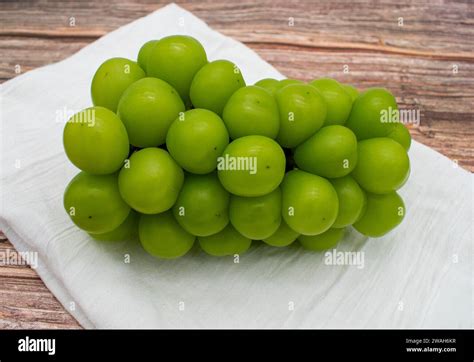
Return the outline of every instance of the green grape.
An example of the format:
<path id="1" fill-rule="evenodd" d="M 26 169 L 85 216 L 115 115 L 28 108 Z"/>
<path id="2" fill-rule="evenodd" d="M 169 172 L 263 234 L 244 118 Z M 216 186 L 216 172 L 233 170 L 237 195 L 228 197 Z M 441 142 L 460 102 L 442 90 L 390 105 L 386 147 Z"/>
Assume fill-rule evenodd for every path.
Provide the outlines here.
<path id="1" fill-rule="evenodd" d="M 292 170 L 286 174 L 281 186 L 282 194 L 282 212 L 283 218 L 290 228 L 299 233 L 305 235 L 314 235 L 322 233 L 331 227 L 337 217 L 339 204 L 336 191 L 327 179 L 299 170 Z"/>
<path id="2" fill-rule="evenodd" d="M 254 85 L 264 89 L 266 89 L 272 96 L 275 92 L 279 87 L 280 82 L 278 80 L 270 78 L 264 78 L 266 79 L 262 79 L 255 83 L 256 84 Z"/>
<path id="3" fill-rule="evenodd" d="M 140 67 L 146 72 L 147 72 L 147 63 L 153 48 L 158 42 L 158 40 L 151 40 L 143 44 L 143 45 L 140 49 L 138 54 L 137 61 Z"/>
<path id="4" fill-rule="evenodd" d="M 119 226 L 127 217 L 130 212 L 130 207 L 124 202 L 120 196 L 116 174 L 106 175 L 92 175 L 85 172 L 79 172 L 70 182 L 65 190 L 63 202 L 64 207 L 73 222 L 80 228 L 90 233 L 103 233 L 111 231 Z"/>
<path id="5" fill-rule="evenodd" d="M 284 80 L 280 80 L 276 90 L 282 89 L 288 85 L 295 84 L 303 84 L 305 83 L 301 81 L 296 79 L 282 79 Z"/>
<path id="6" fill-rule="evenodd" d="M 278 106 L 273 96 L 266 90 L 256 86 L 248 86 L 239 89 L 230 97 L 223 111 L 223 119 L 226 126 L 232 139 L 250 135 L 262 135 L 273 139 L 277 137 L 280 124 Z"/>
<path id="7" fill-rule="evenodd" d="M 367 204 L 365 212 L 362 216 L 353 226 L 357 231 L 364 235 L 371 237 L 380 237 L 386 234 L 401 223 L 405 215 L 405 206 L 402 198 L 395 192 L 391 192 L 383 195 L 368 193 L 367 196 Z"/>
<path id="8" fill-rule="evenodd" d="M 395 127 L 391 133 L 389 133 L 387 137 L 390 138 L 394 140 L 403 146 L 406 151 L 410 150 L 411 142 L 411 137 L 410 133 L 408 129 L 404 124 L 400 123 L 395 123 Z"/>
<path id="9" fill-rule="evenodd" d="M 205 174 L 211 172 L 216 168 L 218 158 L 229 143 L 229 136 L 226 128 L 221 118 L 216 114 L 208 110 L 202 109 L 193 109 L 186 112 L 176 119 L 170 126 L 166 140 L 167 148 L 171 155 L 186 171 L 198 174 Z"/>
<path id="10" fill-rule="evenodd" d="M 322 79 L 313 80 L 310 84 L 319 90 L 325 101 L 327 106 L 327 114 L 324 125 L 331 125 L 336 124 L 343 125 L 346 121 L 350 113 L 352 106 L 352 98 L 342 86 L 340 83 L 333 79 L 325 78 L 320 78 Z"/>
<path id="11" fill-rule="evenodd" d="M 357 139 L 351 130 L 343 126 L 337 125 L 333 125 L 324 127 L 295 149 L 294 155 L 294 159 L 298 167 L 305 171 L 319 175 L 328 178 L 333 178 L 345 176 L 353 170 L 357 163 Z"/>
<path id="12" fill-rule="evenodd" d="M 215 173 L 204 175 L 187 175 L 184 183 L 177 200 L 173 207 L 173 213 L 177 221 L 185 230 L 194 235 L 199 236 L 208 236 L 219 232 L 229 223 L 229 217 L 228 213 L 230 196 L 220 183 Z"/>
<path id="13" fill-rule="evenodd" d="M 351 96 L 352 102 L 354 102 L 358 96 L 359 95 L 359 91 L 354 86 L 347 84 L 341 84 L 341 85 L 346 92 Z"/>
<path id="14" fill-rule="evenodd" d="M 309 236 L 302 235 L 298 237 L 298 240 L 303 247 L 308 250 L 315 251 L 322 251 L 333 248 L 341 241 L 343 237 L 345 232 L 345 228 L 331 228 L 326 231 L 322 233 L 317 235 Z"/>
<path id="15" fill-rule="evenodd" d="M 248 238 L 256 240 L 261 240 L 271 236 L 276 232 L 280 225 L 281 221 L 281 190 L 278 188 L 270 193 L 262 196 L 254 197 L 244 197 L 232 195 L 230 200 L 229 211 L 230 222 L 239 233 Z"/>
<path id="16" fill-rule="evenodd" d="M 136 62 L 123 58 L 113 58 L 102 63 L 94 75 L 91 86 L 91 93 L 92 101 L 95 106 L 101 106 L 109 109 L 114 112 L 116 111 L 118 103 L 124 91 L 133 83 L 141 78 L 145 77 L 145 73 Z"/>
<path id="17" fill-rule="evenodd" d="M 397 142 L 389 138 L 374 138 L 358 142 L 358 162 L 352 174 L 354 178 L 365 191 L 380 194 L 391 192 L 396 190 L 403 186 L 409 176 L 410 168 L 410 164 L 408 156 L 404 148 Z"/>
<path id="18" fill-rule="evenodd" d="M 188 104 L 189 100 L 189 92 L 191 83 L 198 70 L 207 63 L 207 58 L 206 53 L 199 41 L 192 37 L 181 35 L 174 35 L 163 38 L 157 42 L 150 52 L 147 64 L 147 75 L 164 80 L 176 89 L 185 103 Z"/>
<path id="19" fill-rule="evenodd" d="M 204 237 L 198 237 L 198 241 L 202 250 L 208 254 L 214 256 L 225 256 L 238 254 L 242 254 L 249 249 L 252 241 L 239 233 L 230 223 L 226 228 L 216 234 Z"/>
<path id="20" fill-rule="evenodd" d="M 182 170 L 165 150 L 157 148 L 146 148 L 132 154 L 128 162 L 121 170 L 119 174 L 119 188 L 122 198 L 135 210 L 145 214 L 156 214 L 170 209 L 176 201 L 184 180 L 184 174 Z"/>
<path id="21" fill-rule="evenodd" d="M 185 111 L 185 107 L 183 102 L 177 92 L 168 83 L 156 78 L 143 78 L 131 85 L 124 93 L 118 105 L 118 115 L 126 127 L 131 144 L 141 148 L 158 146 L 165 143 L 168 129 L 172 122 L 178 117 L 179 113 Z"/>
<path id="22" fill-rule="evenodd" d="M 169 259 L 177 258 L 182 256 L 188 252 L 192 247 L 195 241 L 195 237 L 183 229 L 174 218 L 170 210 L 156 215 L 141 215 L 139 222 L 139 239 L 146 252 L 155 257 Z"/>
<path id="23" fill-rule="evenodd" d="M 305 84 L 302 81 L 294 79 L 284 79 L 279 81 L 274 79 L 268 78 L 260 80 L 254 85 L 265 89 L 272 95 L 275 95 L 277 91 L 284 87 L 288 85 L 295 84 Z"/>
<path id="24" fill-rule="evenodd" d="M 279 107 L 280 115 L 280 127 L 277 139 L 278 143 L 284 147 L 291 148 L 295 147 L 303 142 L 307 139 L 319 129 L 321 128 L 326 117 L 327 109 L 324 99 L 318 91 L 312 86 L 304 84 L 290 84 L 277 91 L 275 96 Z"/>
<path id="25" fill-rule="evenodd" d="M 255 135 L 242 137 L 235 140 L 228 145 L 219 159 L 217 167 L 219 180 L 227 191 L 238 196 L 261 196 L 270 193 L 278 187 L 284 177 L 286 160 L 284 152 L 278 144 L 273 140 L 263 136 Z"/>
<path id="26" fill-rule="evenodd" d="M 370 88 L 359 95 L 352 105 L 352 109 L 349 117 L 345 125 L 353 131 L 359 140 L 362 140 L 377 137 L 384 137 L 391 133 L 395 127 L 395 123 L 388 122 L 388 117 L 394 112 L 398 112 L 398 107 L 395 98 L 388 90 L 381 88 Z"/>
<path id="27" fill-rule="evenodd" d="M 366 201 L 366 197 L 365 193 L 351 176 L 347 175 L 347 176 L 330 180 L 329 180 L 336 191 L 339 202 L 339 208 L 338 215 L 332 227 L 335 228 L 342 228 L 351 225 L 359 219 L 365 209 Z"/>
<path id="28" fill-rule="evenodd" d="M 63 143 L 66 154 L 71 162 L 77 167 L 82 170 L 92 174 L 110 174 L 120 169 L 129 152 L 129 142 L 126 130 L 119 118 L 111 111 L 102 107 L 91 107 L 77 113 L 69 119 L 64 129 L 63 136 Z"/>
<path id="29" fill-rule="evenodd" d="M 96 240 L 101 241 L 120 241 L 131 240 L 137 237 L 138 233 L 138 226 L 139 214 L 132 209 L 129 214 L 125 220 L 116 228 L 108 232 L 102 233 L 89 233 L 90 236 Z"/>
<path id="30" fill-rule="evenodd" d="M 190 89 L 190 98 L 194 107 L 207 109 L 221 115 L 225 105 L 233 93 L 240 88 L 245 86 L 245 82 L 239 69 L 234 63 L 226 60 L 216 60 L 205 65 L 197 72 L 192 81 Z"/>
<path id="31" fill-rule="evenodd" d="M 293 243 L 297 238 L 300 234 L 293 230 L 287 225 L 285 221 L 282 220 L 279 227 L 275 233 L 268 237 L 263 239 L 265 243 L 271 246 L 278 247 L 284 247 L 289 245 Z"/>

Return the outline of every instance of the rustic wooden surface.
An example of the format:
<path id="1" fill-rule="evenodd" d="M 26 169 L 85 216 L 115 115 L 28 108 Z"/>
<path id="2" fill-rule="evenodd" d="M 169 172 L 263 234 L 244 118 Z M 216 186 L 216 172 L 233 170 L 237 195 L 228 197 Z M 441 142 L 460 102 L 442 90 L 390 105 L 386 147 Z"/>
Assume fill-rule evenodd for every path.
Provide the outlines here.
<path id="1" fill-rule="evenodd" d="M 204 20 L 215 29 L 245 43 L 288 77 L 306 80 L 322 76 L 330 76 L 363 89 L 370 86 L 386 86 L 396 95 L 401 108 L 421 110 L 421 123 L 410 128 L 414 138 L 446 155 L 470 171 L 474 170 L 473 146 L 474 140 L 473 106 L 474 102 L 474 8 L 470 0 L 388 1 L 359 2 L 349 1 L 257 1 L 250 0 L 228 1 L 177 1 L 182 6 Z M 9 1 L 0 3 L 0 82 L 16 77 L 17 64 L 23 72 L 64 59 L 108 32 L 161 7 L 157 1 L 139 1 L 122 0 L 111 3 L 98 1 Z M 18 266 L 0 266 L 0 328 L 80 328 L 78 324 L 58 302 L 31 268 Z M 0 252 L 15 250 L 0 232 Z M 75 26 L 70 26 L 71 17 L 75 18 Z M 346 64 L 350 72 L 343 72 Z"/>

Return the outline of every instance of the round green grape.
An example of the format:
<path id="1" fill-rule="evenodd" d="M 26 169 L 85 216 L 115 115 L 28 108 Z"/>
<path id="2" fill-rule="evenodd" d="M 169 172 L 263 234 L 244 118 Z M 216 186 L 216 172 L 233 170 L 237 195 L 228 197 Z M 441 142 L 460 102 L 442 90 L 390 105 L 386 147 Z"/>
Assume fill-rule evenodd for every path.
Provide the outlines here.
<path id="1" fill-rule="evenodd" d="M 254 197 L 244 197 L 232 195 L 230 200 L 229 211 L 230 222 L 239 233 L 248 238 L 255 240 L 261 240 L 271 236 L 276 232 L 280 225 L 281 221 L 281 190 L 278 188 L 270 193 L 262 196 Z"/>
<path id="2" fill-rule="evenodd" d="M 341 84 L 341 85 L 346 92 L 351 96 L 352 102 L 354 102 L 358 96 L 359 95 L 359 91 L 354 86 L 347 84 Z"/>
<path id="3" fill-rule="evenodd" d="M 320 78 L 322 79 L 313 80 L 310 84 L 320 91 L 327 105 L 327 114 L 324 125 L 335 125 L 333 124 L 343 125 L 346 121 L 350 113 L 352 106 L 352 98 L 342 86 L 340 83 L 333 79 L 327 78 Z"/>
<path id="4" fill-rule="evenodd" d="M 190 89 L 190 98 L 195 108 L 202 108 L 210 110 L 221 116 L 225 105 L 234 92 L 240 88 L 245 86 L 245 82 L 239 69 L 234 63 L 226 60 L 216 60 L 205 65 L 197 72 L 192 81 Z"/>
<path id="5" fill-rule="evenodd" d="M 158 42 L 158 40 L 151 40 L 143 44 L 143 45 L 140 49 L 138 54 L 137 61 L 140 67 L 146 72 L 147 72 L 147 63 L 153 48 Z"/>
<path id="6" fill-rule="evenodd" d="M 345 125 L 353 131 L 359 140 L 362 140 L 377 137 L 385 137 L 393 131 L 395 123 L 390 122 L 391 116 L 399 110 L 394 96 L 388 90 L 381 88 L 370 88 L 359 95 L 352 105 L 352 109 L 349 117 Z"/>
<path id="7" fill-rule="evenodd" d="M 64 129 L 63 136 L 63 143 L 66 154 L 71 162 L 77 167 L 82 170 L 92 174 L 110 174 L 120 169 L 128 155 L 129 151 L 129 142 L 127 132 L 124 126 L 118 117 L 111 111 L 102 107 L 91 107 L 77 113 L 69 119 Z"/>
<path id="8" fill-rule="evenodd" d="M 108 232 L 102 233 L 89 233 L 90 236 L 96 240 L 103 241 L 119 241 L 132 240 L 138 236 L 138 226 L 139 214 L 133 210 L 131 210 L 127 218 L 116 228 Z"/>
<path id="9" fill-rule="evenodd" d="M 357 139 L 351 130 L 343 126 L 337 125 L 333 125 L 324 127 L 295 149 L 294 155 L 294 159 L 298 167 L 305 171 L 319 175 L 328 178 L 342 177 L 348 174 L 356 167 L 357 161 Z"/>
<path id="10" fill-rule="evenodd" d="M 225 256 L 238 254 L 239 255 L 247 251 L 251 245 L 251 239 L 245 237 L 235 230 L 233 226 L 230 224 L 220 232 L 216 234 L 204 237 L 198 237 L 198 241 L 202 250 L 208 254 L 214 256 Z"/>
<path id="11" fill-rule="evenodd" d="M 232 139 L 250 135 L 262 135 L 274 139 L 278 134 L 280 125 L 279 114 L 279 109 L 274 97 L 266 90 L 256 86 L 247 86 L 237 90 L 229 99 L 223 111 L 223 119 L 226 126 Z"/>
<path id="12" fill-rule="evenodd" d="M 366 210 L 362 216 L 353 226 L 357 231 L 364 235 L 371 237 L 380 237 L 386 234 L 401 223 L 405 215 L 405 206 L 402 198 L 395 192 L 391 192 L 383 195 L 368 193 Z"/>
<path id="13" fill-rule="evenodd" d="M 226 127 L 222 120 L 217 114 L 205 109 L 194 109 L 185 112 L 172 123 L 169 129 L 166 140 L 167 148 L 171 155 L 178 163 L 182 167 L 189 172 L 199 174 L 204 174 L 214 171 L 217 165 L 218 158 L 229 143 L 229 136 Z"/>
<path id="14" fill-rule="evenodd" d="M 271 246 L 278 247 L 284 247 L 289 245 L 293 243 L 297 238 L 300 234 L 293 230 L 287 225 L 285 221 L 282 220 L 279 227 L 275 233 L 268 237 L 263 239 L 265 243 Z"/>
<path id="15" fill-rule="evenodd" d="M 147 75 L 164 80 L 176 89 L 185 103 L 188 104 L 189 100 L 189 92 L 191 83 L 198 70 L 207 63 L 207 55 L 201 43 L 193 37 L 181 35 L 174 35 L 160 39 L 155 45 L 150 52 L 147 64 Z"/>
<path id="16" fill-rule="evenodd" d="M 221 185 L 215 173 L 204 175 L 187 175 L 177 200 L 173 207 L 173 213 L 177 221 L 185 230 L 194 235 L 199 236 L 208 236 L 220 232 L 229 223 L 229 194 Z"/>
<path id="17" fill-rule="evenodd" d="M 180 257 L 187 253 L 192 247 L 195 241 L 195 237 L 183 229 L 174 218 L 170 210 L 156 215 L 141 215 L 139 222 L 139 239 L 146 252 L 153 256 L 158 258 L 171 259 Z"/>
<path id="18" fill-rule="evenodd" d="M 170 209 L 175 203 L 184 180 L 184 174 L 182 170 L 165 150 L 157 148 L 146 148 L 132 154 L 129 160 L 121 170 L 119 174 L 119 185 L 120 193 L 125 201 L 135 210 L 145 214 L 156 214 Z"/>
<path id="19" fill-rule="evenodd" d="M 292 170 L 286 174 L 281 186 L 282 194 L 282 214 L 283 218 L 290 228 L 299 233 L 305 235 L 314 235 L 322 233 L 330 228 L 333 224 L 337 217 L 339 204 L 337 194 L 330 182 L 324 178 L 299 170 Z"/>
<path id="20" fill-rule="evenodd" d="M 330 180 L 329 180 L 336 191 L 339 202 L 339 208 L 338 215 L 332 227 L 335 228 L 342 228 L 351 225 L 360 218 L 365 208 L 366 202 L 366 197 L 365 193 L 351 176 L 347 175 L 347 176 Z"/>
<path id="21" fill-rule="evenodd" d="M 387 137 L 392 139 L 402 145 L 407 152 L 409 151 L 411 144 L 411 137 L 410 133 L 408 129 L 404 124 L 400 123 L 395 123 L 395 127 L 391 133 L 389 133 Z"/>
<path id="22" fill-rule="evenodd" d="M 327 107 L 322 95 L 312 86 L 305 84 L 290 84 L 277 91 L 275 95 L 279 107 L 280 115 L 280 127 L 277 139 L 278 143 L 284 147 L 291 148 L 295 147 L 303 142 L 321 128 L 326 117 Z"/>
<path id="23" fill-rule="evenodd" d="M 275 92 L 279 87 L 279 83 L 280 83 L 278 80 L 270 78 L 264 78 L 266 79 L 262 79 L 255 83 L 256 84 L 254 85 L 264 89 L 266 89 L 272 96 Z"/>
<path id="24" fill-rule="evenodd" d="M 264 136 L 255 135 L 242 137 L 235 140 L 228 145 L 219 159 L 217 167 L 219 180 L 227 191 L 238 196 L 261 196 L 270 193 L 278 187 L 284 177 L 286 160 L 284 152 L 278 144 L 273 140 Z"/>
<path id="25" fill-rule="evenodd" d="M 130 208 L 121 198 L 118 187 L 116 174 L 106 175 L 94 175 L 83 172 L 79 172 L 70 182 L 65 190 L 63 202 L 65 210 L 69 215 L 72 221 L 81 229 L 91 233 L 103 233 L 111 231 L 119 226 L 127 217 L 130 212 Z"/>
<path id="26" fill-rule="evenodd" d="M 101 106 L 107 108 L 115 113 L 119 102 L 119 101 L 124 91 L 133 83 L 141 78 L 145 77 L 145 73 L 136 62 L 123 58 L 113 58 L 102 63 L 94 75 L 91 85 L 91 93 L 92 101 L 95 106 Z"/>
<path id="27" fill-rule="evenodd" d="M 183 102 L 177 92 L 168 83 L 156 78 L 143 78 L 132 84 L 124 93 L 118 105 L 118 115 L 127 129 L 130 142 L 132 145 L 143 148 L 159 146 L 165 143 L 167 132 L 172 122 L 178 117 L 179 113 L 185 111 L 185 107 Z"/>
<path id="28" fill-rule="evenodd" d="M 298 237 L 298 240 L 303 247 L 308 250 L 315 251 L 323 251 L 334 247 L 341 241 L 343 237 L 345 232 L 345 228 L 331 228 L 326 231 L 322 233 L 317 235 L 309 236 L 302 235 Z"/>
<path id="29" fill-rule="evenodd" d="M 380 194 L 391 192 L 396 190 L 403 186 L 409 176 L 410 168 L 410 164 L 408 156 L 404 148 L 397 142 L 389 138 L 374 138 L 358 142 L 358 162 L 352 174 L 354 178 L 365 191 Z"/>

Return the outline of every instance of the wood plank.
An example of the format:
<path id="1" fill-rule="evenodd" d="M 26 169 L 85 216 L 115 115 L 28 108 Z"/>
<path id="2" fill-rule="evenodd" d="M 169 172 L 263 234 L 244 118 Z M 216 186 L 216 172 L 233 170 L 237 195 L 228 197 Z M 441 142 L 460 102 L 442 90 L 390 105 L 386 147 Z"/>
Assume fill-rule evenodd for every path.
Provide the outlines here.
<path id="1" fill-rule="evenodd" d="M 322 1 L 314 2 L 304 1 L 268 0 L 256 2 L 251 0 L 244 0 L 237 2 L 206 0 L 208 1 L 175 1 L 180 5 L 204 20 L 216 29 L 245 41 L 245 36 L 270 36 L 270 43 L 278 43 L 283 39 L 290 44 L 295 44 L 320 42 L 381 45 L 392 46 L 402 49 L 428 50 L 445 53 L 472 53 L 474 41 L 471 37 L 474 11 L 469 2 L 457 1 L 426 1 L 360 2 L 356 4 L 349 0 L 343 1 Z M 115 2 L 77 1 L 71 2 L 55 1 L 2 2 L 0 20 L 3 26 L 0 34 L 10 34 L 47 32 L 52 35 L 61 36 L 80 31 L 105 33 L 153 11 L 164 5 L 168 1 L 138 1 L 120 0 Z M 75 27 L 69 26 L 71 17 L 75 17 Z M 289 17 L 294 19 L 293 26 L 289 26 Z M 403 17 L 403 26 L 399 26 L 399 17 Z"/>

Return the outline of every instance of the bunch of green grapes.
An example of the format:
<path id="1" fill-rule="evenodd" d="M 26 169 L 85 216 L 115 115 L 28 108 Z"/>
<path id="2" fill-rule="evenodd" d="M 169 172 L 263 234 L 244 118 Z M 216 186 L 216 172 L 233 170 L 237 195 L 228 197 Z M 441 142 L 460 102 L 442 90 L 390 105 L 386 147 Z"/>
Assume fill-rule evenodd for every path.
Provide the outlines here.
<path id="1" fill-rule="evenodd" d="M 216 256 L 241 254 L 248 250 L 253 240 L 261 240 L 273 247 L 285 247 L 297 241 L 306 249 L 319 251 L 334 247 L 343 237 L 346 228 L 351 226 L 366 236 L 380 237 L 401 223 L 405 213 L 405 206 L 397 191 L 407 180 L 410 167 L 407 152 L 410 146 L 410 135 L 404 124 L 382 122 L 381 113 L 397 109 L 395 98 L 387 89 L 373 88 L 361 93 L 353 87 L 325 78 L 306 83 L 292 79 L 263 79 L 252 85 L 247 85 L 239 68 L 228 60 L 209 61 L 203 46 L 193 37 L 177 35 L 149 41 L 141 47 L 136 61 L 123 58 L 112 58 L 100 65 L 92 80 L 91 93 L 93 106 L 73 115 L 65 126 L 63 139 L 66 156 L 81 171 L 69 182 L 64 195 L 64 207 L 74 224 L 99 241 L 138 239 L 147 253 L 159 258 L 175 258 L 184 255 L 197 243 L 205 253 Z"/>

